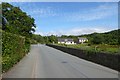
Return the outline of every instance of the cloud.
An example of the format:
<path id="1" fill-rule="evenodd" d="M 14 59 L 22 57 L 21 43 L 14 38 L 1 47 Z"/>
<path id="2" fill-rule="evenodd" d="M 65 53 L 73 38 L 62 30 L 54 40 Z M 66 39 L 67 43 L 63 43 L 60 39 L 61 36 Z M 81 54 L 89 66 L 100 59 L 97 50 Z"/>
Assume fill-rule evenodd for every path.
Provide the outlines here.
<path id="1" fill-rule="evenodd" d="M 118 10 L 117 4 L 115 4 L 109 5 L 111 4 L 107 5 L 109 4 L 103 4 L 105 5 L 101 5 L 95 8 L 92 8 L 88 10 L 84 11 L 84 13 L 79 12 L 75 13 L 69 14 L 65 17 L 67 21 L 86 21 L 97 20 L 112 16 L 113 15 L 117 15 L 117 8 Z"/>
<path id="2" fill-rule="evenodd" d="M 55 8 L 50 6 L 41 6 L 40 8 L 38 5 L 36 5 L 37 4 L 37 2 L 34 3 L 31 3 L 31 2 L 9 2 L 11 4 L 15 6 L 17 6 L 19 7 L 28 14 L 32 16 L 35 16 L 35 17 L 49 17 L 49 16 L 52 16 L 52 17 L 58 15 L 58 13 L 55 11 L 58 10 Z M 25 7 L 22 7 L 22 6 L 25 6 Z M 25 5 L 26 5 L 26 6 Z"/>
<path id="3" fill-rule="evenodd" d="M 37 32 L 34 34 L 39 34 L 43 36 L 55 35 L 59 36 L 64 35 L 77 35 L 90 34 L 95 32 L 100 33 L 108 32 L 109 31 L 113 30 L 115 29 L 104 27 L 100 27 L 94 28 L 96 27 L 91 28 L 93 27 L 86 28 L 82 27 L 83 28 L 78 27 L 80 28 L 76 28 L 65 30 L 60 30 L 47 32 Z"/>
<path id="4" fill-rule="evenodd" d="M 95 8 L 92 8 L 85 11 L 78 10 L 77 12 L 67 13 L 61 10 L 59 11 L 60 10 L 54 7 L 52 7 L 38 8 L 29 13 L 32 14 L 33 16 L 33 14 L 38 16 L 41 17 L 53 17 L 58 16 L 56 17 L 60 20 L 67 21 L 89 21 L 103 19 L 109 17 L 113 15 L 117 15 L 117 11 L 118 7 L 117 4 L 112 4 L 110 5 L 109 3 L 107 4 L 100 5 Z"/>
<path id="5" fill-rule="evenodd" d="M 43 8 L 37 8 L 35 9 L 31 12 L 29 13 L 33 15 L 38 15 L 39 17 L 43 17 L 56 16 L 59 14 L 57 13 L 56 13 L 55 9 L 52 7 L 47 7 Z"/>

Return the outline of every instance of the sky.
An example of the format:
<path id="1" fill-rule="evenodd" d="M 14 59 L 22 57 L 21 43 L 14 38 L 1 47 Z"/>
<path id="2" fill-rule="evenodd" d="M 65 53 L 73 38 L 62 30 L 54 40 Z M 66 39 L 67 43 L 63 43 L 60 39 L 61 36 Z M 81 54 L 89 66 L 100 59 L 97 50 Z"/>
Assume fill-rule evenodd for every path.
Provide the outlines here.
<path id="1" fill-rule="evenodd" d="M 6 0 L 3 2 L 119 2 L 119 0 Z"/>
<path id="2" fill-rule="evenodd" d="M 76 35 L 89 34 L 95 32 L 101 33 L 106 32 L 117 29 L 118 27 L 118 3 L 116 2 L 11 2 L 9 3 L 15 6 L 20 7 L 22 10 L 35 19 L 35 23 L 37 27 L 36 26 L 36 30 L 35 34 L 39 34 L 43 36 L 54 35 L 59 35 L 57 36 L 64 35 Z"/>

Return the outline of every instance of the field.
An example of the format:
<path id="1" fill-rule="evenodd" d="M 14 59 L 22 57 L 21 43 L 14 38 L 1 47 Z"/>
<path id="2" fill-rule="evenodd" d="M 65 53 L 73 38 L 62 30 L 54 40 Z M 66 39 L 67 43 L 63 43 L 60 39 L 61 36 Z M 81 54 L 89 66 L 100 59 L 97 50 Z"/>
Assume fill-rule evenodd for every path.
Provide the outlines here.
<path id="1" fill-rule="evenodd" d="M 83 43 L 85 44 L 76 44 L 72 45 L 60 44 L 56 44 L 58 45 L 67 47 L 80 49 L 90 51 L 98 52 L 111 53 L 118 54 L 120 49 L 120 47 L 117 45 L 111 45 L 103 44 L 95 45 L 91 45 L 87 43 Z"/>

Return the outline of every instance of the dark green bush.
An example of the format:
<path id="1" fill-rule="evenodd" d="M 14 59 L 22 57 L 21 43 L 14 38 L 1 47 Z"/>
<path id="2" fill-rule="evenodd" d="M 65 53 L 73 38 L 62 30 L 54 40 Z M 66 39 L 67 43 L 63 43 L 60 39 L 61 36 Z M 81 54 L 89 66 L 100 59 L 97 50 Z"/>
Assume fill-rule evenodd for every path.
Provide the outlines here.
<path id="1" fill-rule="evenodd" d="M 2 31 L 2 72 L 5 72 L 6 71 L 19 61 L 21 60 L 19 59 L 22 59 L 26 53 L 28 53 L 30 46 L 29 40 L 27 38 L 17 35 L 9 33 Z"/>

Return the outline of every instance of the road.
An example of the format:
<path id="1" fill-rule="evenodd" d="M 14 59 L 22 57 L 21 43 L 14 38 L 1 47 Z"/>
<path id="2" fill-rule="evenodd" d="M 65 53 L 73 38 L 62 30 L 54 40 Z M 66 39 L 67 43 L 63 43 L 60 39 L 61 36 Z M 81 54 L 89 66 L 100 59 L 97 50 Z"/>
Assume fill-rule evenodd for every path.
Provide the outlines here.
<path id="1" fill-rule="evenodd" d="M 32 45 L 31 48 L 30 53 L 24 57 L 21 61 L 8 71 L 7 73 L 3 74 L 3 78 L 118 78 L 118 72 L 114 70 L 108 68 L 82 59 L 76 57 L 63 52 L 53 48 L 44 45 L 40 45 L 41 44 L 37 45 Z"/>

